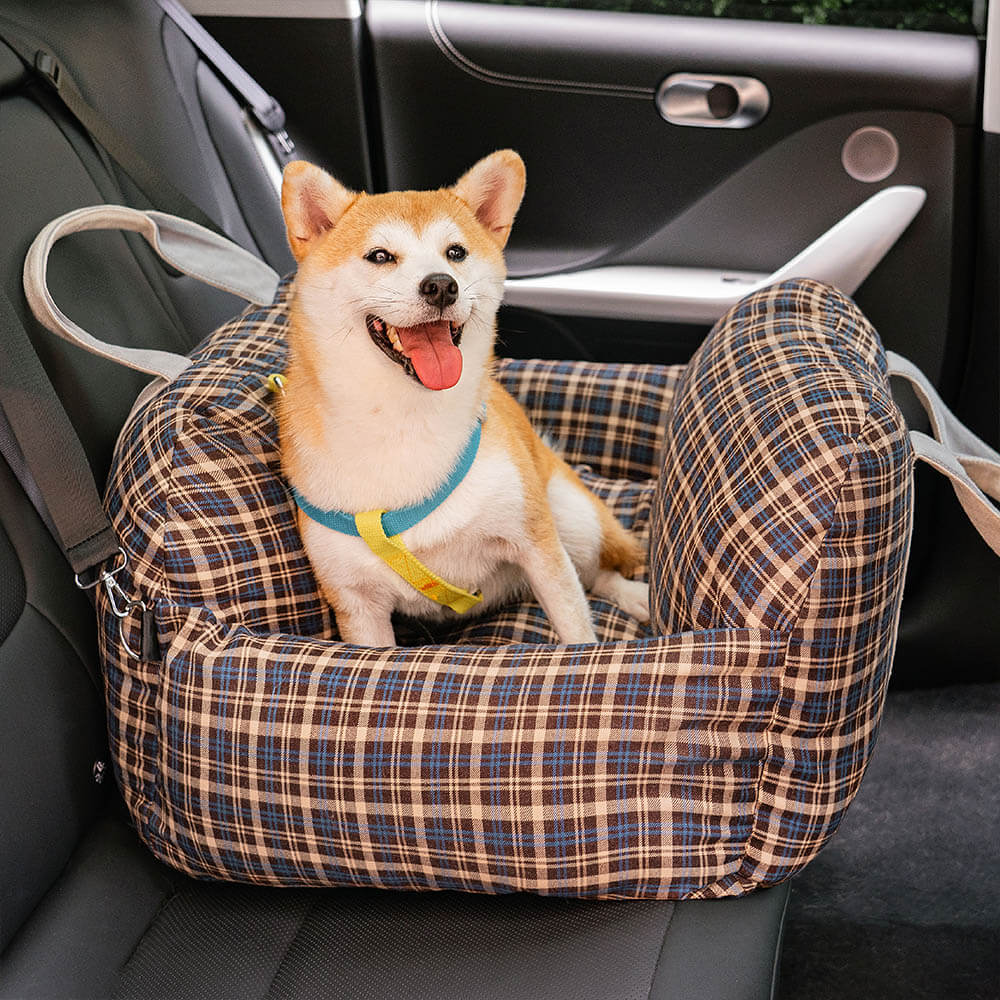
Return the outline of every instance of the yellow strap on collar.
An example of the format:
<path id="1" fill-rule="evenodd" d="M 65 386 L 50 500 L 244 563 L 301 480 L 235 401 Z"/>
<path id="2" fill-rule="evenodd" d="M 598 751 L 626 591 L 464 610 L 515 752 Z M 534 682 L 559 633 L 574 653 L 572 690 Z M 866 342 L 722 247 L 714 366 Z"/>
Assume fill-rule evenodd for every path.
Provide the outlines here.
<path id="1" fill-rule="evenodd" d="M 355 514 L 355 521 L 359 534 L 373 552 L 395 572 L 426 597 L 461 614 L 483 601 L 481 592 L 470 593 L 443 580 L 426 567 L 406 548 L 399 535 L 390 537 L 385 534 L 381 519 L 384 511 L 374 510 Z"/>

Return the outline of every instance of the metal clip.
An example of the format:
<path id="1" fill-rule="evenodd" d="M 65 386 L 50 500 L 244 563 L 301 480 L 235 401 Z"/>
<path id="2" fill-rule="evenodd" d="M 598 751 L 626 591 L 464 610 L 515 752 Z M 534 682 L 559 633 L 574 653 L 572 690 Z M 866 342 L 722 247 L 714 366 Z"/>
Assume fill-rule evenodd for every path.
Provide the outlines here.
<path id="1" fill-rule="evenodd" d="M 144 612 L 148 609 L 143 601 L 129 597 L 121 587 L 115 578 L 128 566 L 128 559 L 124 550 L 119 548 L 115 563 L 111 568 L 103 570 L 93 582 L 85 583 L 77 573 L 74 578 L 77 587 L 82 590 L 91 590 L 103 584 L 108 598 L 112 614 L 119 620 L 119 633 L 122 644 L 126 651 L 137 660 L 142 660 L 142 654 L 137 652 L 129 645 L 124 632 L 124 622 L 137 608 Z"/>
<path id="2" fill-rule="evenodd" d="M 35 60 L 35 68 L 40 75 L 44 78 L 49 85 L 58 91 L 61 80 L 61 68 L 59 63 L 52 54 L 43 49 L 36 51 Z"/>
<path id="3" fill-rule="evenodd" d="M 148 609 L 146 605 L 142 600 L 130 598 L 122 589 L 112 575 L 107 574 L 103 580 L 113 615 L 119 619 L 119 634 L 123 646 L 129 654 L 138 660 L 142 661 L 142 654 L 132 649 L 125 636 L 124 629 L 124 622 L 136 608 L 144 612 Z M 125 601 L 120 607 L 116 594 Z"/>
<path id="4" fill-rule="evenodd" d="M 85 591 L 94 589 L 102 583 L 106 577 L 115 577 L 119 573 L 126 568 L 128 561 L 125 551 L 120 546 L 116 559 L 118 560 L 113 568 L 104 570 L 91 582 L 87 583 L 82 580 L 80 574 L 74 574 L 74 582 L 78 588 Z"/>
<path id="5" fill-rule="evenodd" d="M 295 152 L 295 146 L 294 142 L 289 135 L 286 130 L 282 129 L 272 133 L 279 148 L 285 157 L 291 157 Z"/>

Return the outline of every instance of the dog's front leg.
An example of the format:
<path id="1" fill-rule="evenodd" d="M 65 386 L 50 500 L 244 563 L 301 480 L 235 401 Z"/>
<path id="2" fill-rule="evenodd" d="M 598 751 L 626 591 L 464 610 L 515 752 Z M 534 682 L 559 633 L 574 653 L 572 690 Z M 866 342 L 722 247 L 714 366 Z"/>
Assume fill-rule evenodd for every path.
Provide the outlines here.
<path id="1" fill-rule="evenodd" d="M 547 531 L 524 549 L 520 564 L 537 599 L 542 606 L 562 642 L 568 644 L 593 643 L 597 641 L 592 622 L 590 607 L 576 569 L 556 533 L 553 524 L 551 531 Z"/>
<path id="2" fill-rule="evenodd" d="M 342 641 L 364 646 L 382 647 L 396 644 L 391 618 L 392 608 L 386 606 L 368 591 L 349 588 L 332 589 L 324 587 L 324 593 L 334 612 L 339 634 Z"/>

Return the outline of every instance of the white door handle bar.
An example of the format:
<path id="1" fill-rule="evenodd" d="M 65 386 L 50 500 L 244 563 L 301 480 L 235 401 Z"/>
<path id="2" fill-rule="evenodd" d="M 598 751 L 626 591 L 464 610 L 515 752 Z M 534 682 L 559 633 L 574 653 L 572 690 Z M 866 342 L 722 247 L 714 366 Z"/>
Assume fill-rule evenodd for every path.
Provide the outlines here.
<path id="1" fill-rule="evenodd" d="M 865 280 L 912 221 L 924 203 L 927 192 L 916 186 L 895 186 L 880 191 L 860 205 L 773 274 L 727 271 L 699 268 L 644 266 L 611 266 L 537 277 L 507 279 L 504 303 L 568 315 L 675 322 L 714 322 L 745 294 L 791 277 L 807 277 L 828 282 L 849 295 Z"/>

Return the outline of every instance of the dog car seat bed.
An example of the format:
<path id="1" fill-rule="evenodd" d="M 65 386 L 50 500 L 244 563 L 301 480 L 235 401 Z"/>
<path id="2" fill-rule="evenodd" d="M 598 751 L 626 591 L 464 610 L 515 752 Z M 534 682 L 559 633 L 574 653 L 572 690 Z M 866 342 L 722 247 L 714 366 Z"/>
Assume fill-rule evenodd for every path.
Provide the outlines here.
<path id="1" fill-rule="evenodd" d="M 143 840 L 166 862 L 198 876 L 281 885 L 360 885 L 612 897 L 711 898 L 779 882 L 805 865 L 835 830 L 859 783 L 874 742 L 894 645 L 911 520 L 912 450 L 888 386 L 885 357 L 874 331 L 852 303 L 829 287 L 798 280 L 755 294 L 724 317 L 686 367 L 504 361 L 499 377 L 629 526 L 649 541 L 652 632 L 595 600 L 599 644 L 558 647 L 541 611 L 527 603 L 396 648 L 361 648 L 339 642 L 298 537 L 294 507 L 281 472 L 269 375 L 284 366 L 287 283 L 269 307 L 251 307 L 201 344 L 188 367 L 135 413 L 122 434 L 107 493 L 108 510 L 129 563 L 118 582 L 154 608 L 161 657 L 138 661 L 139 616 L 118 620 L 102 587 L 100 605 L 112 752 L 125 797 Z"/>
<path id="2" fill-rule="evenodd" d="M 797 279 L 757 292 L 730 310 L 685 367 L 505 362 L 499 374 L 532 414 L 648 546 L 652 628 L 648 633 L 613 607 L 595 601 L 599 643 L 559 647 L 541 612 L 528 603 L 387 649 L 339 643 L 299 541 L 290 492 L 282 479 L 269 377 L 284 366 L 288 284 L 241 248 L 180 218 L 110 205 L 62 215 L 39 233 L 25 261 L 25 291 L 38 320 L 78 345 L 162 377 L 142 394 L 122 432 L 106 493 L 109 516 L 85 519 L 102 535 L 96 577 L 112 754 L 124 795 L 141 835 L 159 857 L 195 875 L 279 885 L 362 885 L 609 897 L 712 898 L 779 882 L 804 866 L 836 829 L 859 784 L 874 743 L 893 651 L 912 519 L 912 465 L 918 457 L 948 475 L 969 517 L 996 553 L 1000 549 L 1000 456 L 956 421 L 918 370 L 883 347 L 855 305 L 829 286 Z M 140 231 L 168 263 L 258 303 L 211 335 L 190 357 L 115 347 L 89 336 L 58 310 L 45 283 L 48 252 L 61 235 L 92 227 Z M 929 414 L 935 438 L 906 430 L 887 383 L 894 373 L 910 380 Z"/>

